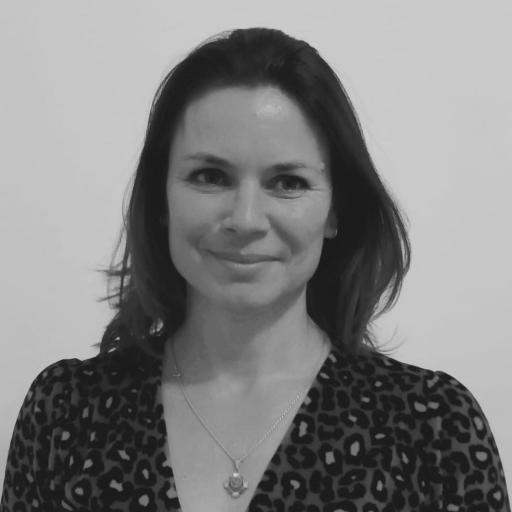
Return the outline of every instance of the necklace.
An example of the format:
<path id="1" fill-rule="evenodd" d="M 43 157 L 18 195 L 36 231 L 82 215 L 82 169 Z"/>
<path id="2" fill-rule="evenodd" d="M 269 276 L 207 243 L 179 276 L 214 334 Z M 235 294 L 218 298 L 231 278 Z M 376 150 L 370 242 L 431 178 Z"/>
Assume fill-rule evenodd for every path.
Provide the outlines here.
<path id="1" fill-rule="evenodd" d="M 240 464 L 261 445 L 283 420 L 300 397 L 309 390 L 309 384 L 306 391 L 302 391 L 297 394 L 279 417 L 267 431 L 262 438 L 257 441 L 242 457 L 236 458 L 231 455 L 224 446 L 207 425 L 203 418 L 195 408 L 186 393 L 182 381 L 182 374 L 178 368 L 173 339 L 171 343 L 174 365 L 174 373 L 171 375 L 178 378 L 179 387 L 188 405 L 200 423 L 213 439 L 230 459 L 233 464 L 233 471 L 223 485 L 227 493 L 233 498 L 238 498 L 249 486 L 247 479 L 240 473 Z M 323 350 L 314 368 L 317 368 L 324 353 Z"/>

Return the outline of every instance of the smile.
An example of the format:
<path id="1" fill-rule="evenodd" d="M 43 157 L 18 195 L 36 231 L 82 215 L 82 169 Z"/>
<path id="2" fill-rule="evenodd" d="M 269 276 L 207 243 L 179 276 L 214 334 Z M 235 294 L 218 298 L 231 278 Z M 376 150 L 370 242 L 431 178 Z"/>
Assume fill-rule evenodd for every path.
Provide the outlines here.
<path id="1" fill-rule="evenodd" d="M 272 262 L 275 258 L 241 258 L 240 256 L 226 255 L 211 252 L 211 253 L 215 260 L 222 264 L 224 267 L 237 272 L 248 272 L 259 271 L 267 264 Z"/>
<path id="2" fill-rule="evenodd" d="M 240 254 L 217 252 L 212 252 L 213 255 L 220 259 L 235 263 L 246 265 L 251 265 L 264 262 L 271 261 L 275 260 L 276 258 L 264 255 L 248 254 Z"/>

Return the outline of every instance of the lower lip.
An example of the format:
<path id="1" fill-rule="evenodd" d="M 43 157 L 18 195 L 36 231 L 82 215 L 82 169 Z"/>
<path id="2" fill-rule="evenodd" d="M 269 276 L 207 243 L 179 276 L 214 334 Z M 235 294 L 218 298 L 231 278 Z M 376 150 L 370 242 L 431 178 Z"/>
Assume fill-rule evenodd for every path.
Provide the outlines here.
<path id="1" fill-rule="evenodd" d="M 230 260 L 214 253 L 212 253 L 215 258 L 219 261 L 231 268 L 238 270 L 255 270 L 260 268 L 263 264 L 270 263 L 272 260 L 264 260 L 253 262 L 243 262 Z"/>

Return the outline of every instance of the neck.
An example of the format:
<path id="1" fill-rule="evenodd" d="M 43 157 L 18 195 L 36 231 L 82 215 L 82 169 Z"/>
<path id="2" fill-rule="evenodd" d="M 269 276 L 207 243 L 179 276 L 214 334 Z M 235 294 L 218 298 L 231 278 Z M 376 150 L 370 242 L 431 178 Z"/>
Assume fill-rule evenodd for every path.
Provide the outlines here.
<path id="1" fill-rule="evenodd" d="M 305 378 L 311 378 L 311 367 L 322 354 L 326 356 L 330 347 L 330 341 L 307 314 L 304 303 L 304 308 L 294 307 L 281 311 L 276 308 L 261 314 L 252 313 L 246 317 L 236 316 L 214 309 L 197 308 L 191 309 L 186 322 L 175 334 L 169 343 L 174 343 L 177 365 L 184 375 L 184 379 L 190 384 L 205 382 L 218 384 L 220 389 L 226 390 L 226 394 L 232 392 L 247 392 L 256 388 L 278 384 L 294 383 Z M 167 349 L 167 353 L 172 359 L 172 352 Z"/>

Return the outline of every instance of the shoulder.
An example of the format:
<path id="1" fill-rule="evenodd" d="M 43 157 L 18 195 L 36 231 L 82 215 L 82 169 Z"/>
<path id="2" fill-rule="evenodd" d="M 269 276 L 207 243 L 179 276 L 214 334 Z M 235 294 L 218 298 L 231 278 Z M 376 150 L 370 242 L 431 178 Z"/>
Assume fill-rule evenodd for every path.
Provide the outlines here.
<path id="1" fill-rule="evenodd" d="M 325 384 L 322 388 L 323 396 L 333 396 L 334 400 L 322 402 L 332 404 L 332 412 L 336 411 L 343 424 L 351 428 L 371 429 L 395 443 L 399 439 L 411 446 L 421 446 L 437 454 L 437 460 L 441 461 L 441 453 L 446 454 L 446 465 L 449 466 L 449 460 L 453 453 L 465 459 L 469 457 L 477 467 L 498 467 L 499 455 L 489 422 L 482 408 L 470 390 L 456 378 L 446 372 L 419 367 L 376 352 L 353 356 L 336 349 L 330 355 L 330 364 L 326 366 Z"/>
<path id="2" fill-rule="evenodd" d="M 381 353 L 369 350 L 358 355 L 348 354 L 335 347 L 330 356 L 337 373 L 345 371 L 364 378 L 370 382 L 374 382 L 379 379 L 391 379 L 405 389 L 409 389 L 413 384 L 417 384 L 420 388 L 425 387 L 424 392 L 437 391 L 442 388 L 449 388 L 464 393 L 468 392 L 467 388 L 456 378 L 443 371 L 426 368 L 407 363 Z"/>
<path id="3" fill-rule="evenodd" d="M 463 412 L 467 416 L 473 417 L 478 425 L 481 412 L 479 404 L 469 389 L 457 379 L 446 372 L 422 367 L 400 361 L 392 357 L 377 352 L 369 351 L 359 355 L 351 355 L 335 348 L 330 356 L 331 362 L 332 378 L 347 389 L 353 398 L 357 400 L 362 407 L 368 406 L 381 407 L 390 411 L 398 410 L 409 413 L 419 418 L 439 418 L 455 412 Z"/>
<path id="4" fill-rule="evenodd" d="M 330 434 L 347 466 L 379 468 L 380 477 L 391 468 L 391 477 L 399 476 L 401 486 L 404 481 L 413 487 L 416 481 L 421 491 L 428 489 L 431 497 L 446 505 L 448 510 L 461 510 L 460 506 L 469 495 L 473 505 L 491 504 L 494 510 L 509 510 L 505 478 L 498 450 L 489 424 L 480 406 L 469 389 L 456 378 L 443 371 L 419 367 L 376 352 L 369 351 L 358 355 L 349 354 L 335 346 L 319 374 L 320 389 L 310 398 L 307 411 L 310 417 L 310 424 L 316 423 L 324 438 Z M 300 440 L 302 423 L 307 423 L 307 419 L 302 417 L 295 439 Z"/>
<path id="5" fill-rule="evenodd" d="M 33 380 L 25 397 L 22 408 L 26 410 L 33 409 L 35 413 L 39 410 L 52 410 L 52 416 L 56 415 L 59 409 L 65 412 L 66 406 L 86 398 L 90 401 L 97 397 L 103 396 L 113 390 L 118 394 L 126 387 L 141 389 L 145 383 L 150 384 L 153 379 L 159 375 L 157 361 L 137 351 L 132 351 L 113 349 L 111 351 L 100 353 L 93 357 L 85 359 L 71 358 L 59 360 L 50 364 L 41 370 Z"/>

